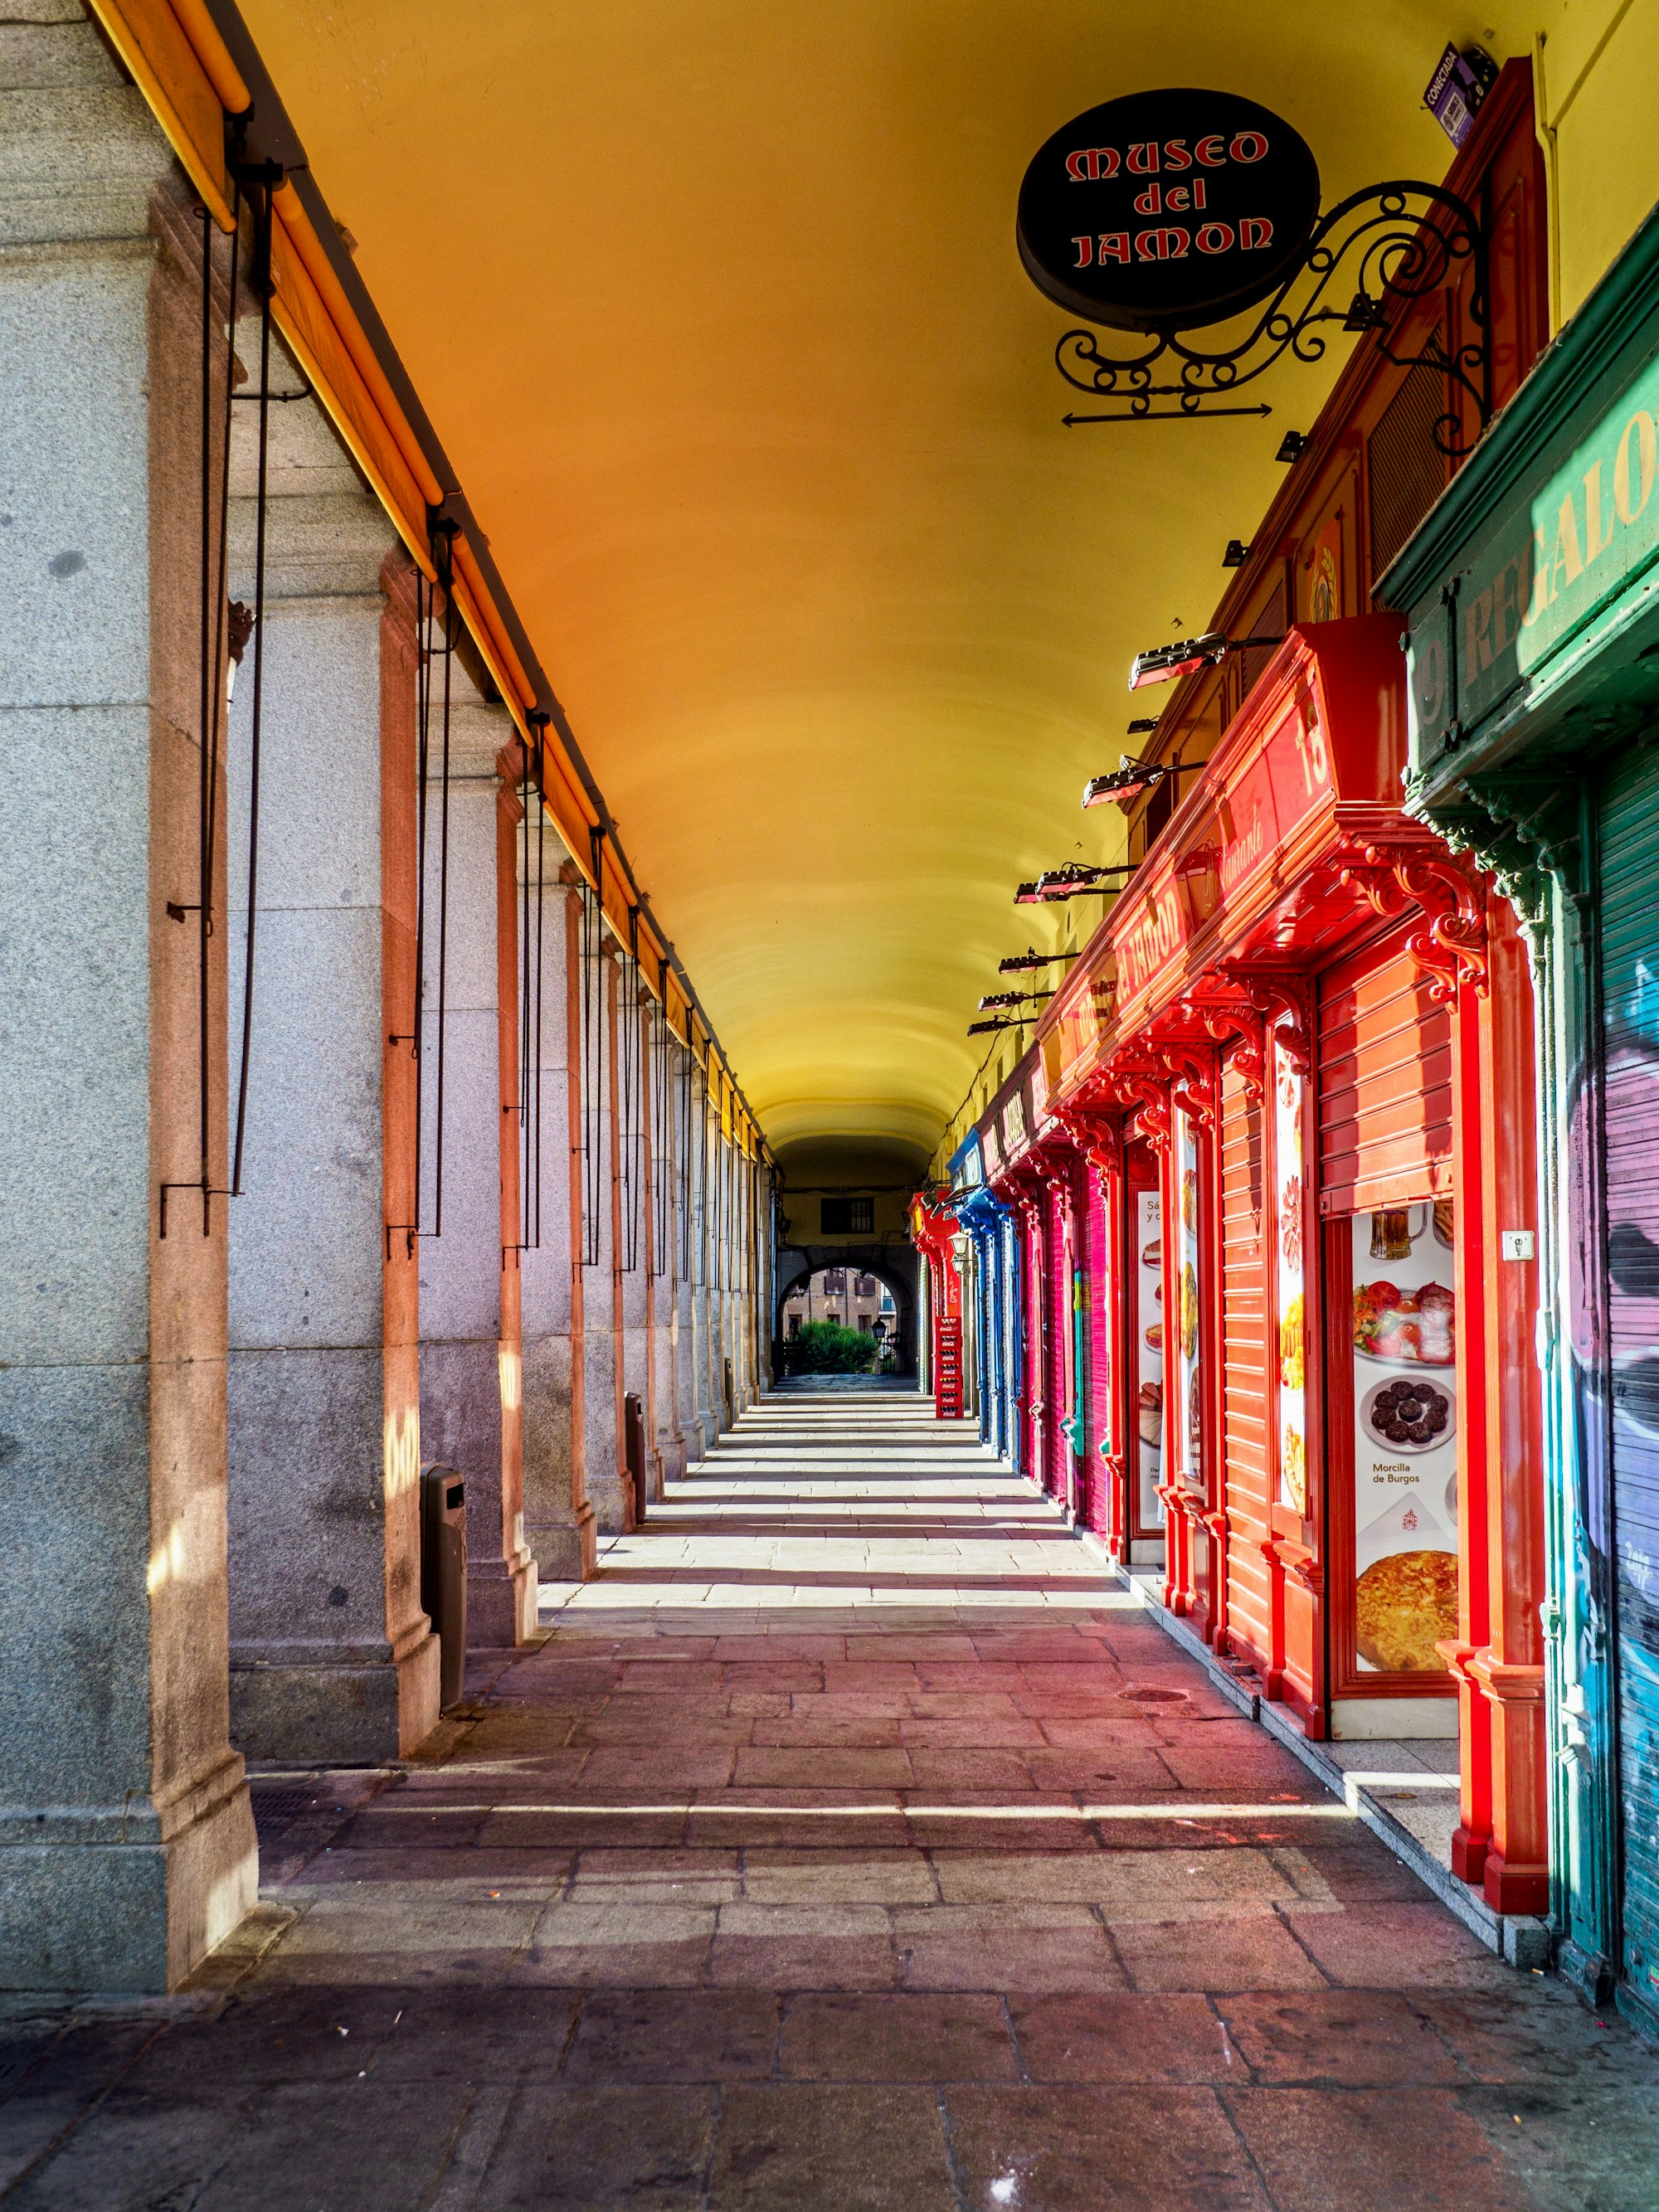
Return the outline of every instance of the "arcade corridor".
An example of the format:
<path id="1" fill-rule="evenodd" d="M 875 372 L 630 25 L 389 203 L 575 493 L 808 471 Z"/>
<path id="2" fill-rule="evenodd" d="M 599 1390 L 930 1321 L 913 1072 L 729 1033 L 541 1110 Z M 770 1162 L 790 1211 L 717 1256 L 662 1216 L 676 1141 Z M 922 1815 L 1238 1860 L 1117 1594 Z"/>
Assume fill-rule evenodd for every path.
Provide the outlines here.
<path id="1" fill-rule="evenodd" d="M 583 1585 L 543 1586 L 544 1641 L 477 1657 L 469 1701 L 404 1771 L 257 1778 L 264 1892 L 256 1918 L 182 1996 L 7 2022 L 0 2194 L 8 2207 L 391 2212 L 653 2205 L 671 2212 L 1133 2208 L 1134 2212 L 1367 2212 L 1649 2208 L 1659 2146 L 1659 2057 L 1541 1976 L 1519 1977 L 1486 1954 L 1291 1758 L 1229 1708 L 1034 1491 L 913 1395 L 876 1389 L 768 1398 Z"/>

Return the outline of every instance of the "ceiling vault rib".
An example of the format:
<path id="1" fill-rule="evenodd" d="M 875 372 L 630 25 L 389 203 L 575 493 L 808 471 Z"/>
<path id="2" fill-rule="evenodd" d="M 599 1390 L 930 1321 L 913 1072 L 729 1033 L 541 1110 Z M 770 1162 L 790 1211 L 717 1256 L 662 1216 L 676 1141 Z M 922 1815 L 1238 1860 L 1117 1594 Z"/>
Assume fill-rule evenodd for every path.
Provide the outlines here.
<path id="1" fill-rule="evenodd" d="M 238 122 L 245 159 L 278 163 L 283 183 L 273 195 L 271 310 L 301 368 L 420 568 L 430 574 L 429 514 L 434 507 L 456 523 L 453 598 L 528 748 L 551 751 L 566 804 L 550 808 L 579 868 L 588 865 L 588 838 L 610 856 L 610 897 L 603 871 L 594 892 L 619 934 L 641 924 L 654 941 L 666 1016 L 690 1043 L 695 1016 L 722 1068 L 755 1151 L 770 1158 L 770 1150 L 685 968 L 633 872 L 601 791 L 533 647 L 446 452 L 343 242 L 301 142 L 234 0 L 88 0 L 94 12 L 145 98 L 214 220 L 228 233 L 236 228 L 235 191 L 225 141 L 231 121 Z"/>

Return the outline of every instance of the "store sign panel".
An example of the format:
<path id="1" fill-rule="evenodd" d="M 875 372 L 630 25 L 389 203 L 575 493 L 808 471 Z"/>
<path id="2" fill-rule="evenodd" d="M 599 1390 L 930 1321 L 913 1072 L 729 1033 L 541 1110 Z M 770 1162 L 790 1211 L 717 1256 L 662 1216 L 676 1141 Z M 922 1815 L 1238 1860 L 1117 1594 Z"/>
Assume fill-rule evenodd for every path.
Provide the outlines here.
<path id="1" fill-rule="evenodd" d="M 1537 680 L 1566 645 L 1653 563 L 1659 544 L 1659 355 L 1540 482 L 1535 477 L 1510 502 L 1457 578 L 1450 597 L 1437 589 L 1413 610 L 1409 647 L 1413 760 L 1437 755 L 1444 738 L 1468 735 L 1525 680 Z"/>
<path id="2" fill-rule="evenodd" d="M 1318 219 L 1321 183 L 1312 152 L 1297 131 L 1273 112 L 1232 93 L 1164 88 L 1110 100 L 1079 115 L 1049 138 L 1028 167 L 1018 199 L 1017 240 L 1023 263 L 1040 291 L 1069 312 L 1107 326 L 1151 332 L 1200 328 L 1224 320 L 1273 291 L 1301 257 Z"/>
<path id="3" fill-rule="evenodd" d="M 1109 947 L 1087 971 L 1074 971 L 1062 995 L 1050 1010 L 1048 1027 L 1042 1036 L 1043 1073 L 1048 1097 L 1063 1097 L 1069 1087 L 1074 1069 L 1095 1057 L 1098 1048 L 1115 1026 L 1117 1000 L 1116 966 Z"/>
<path id="4" fill-rule="evenodd" d="M 1126 896 L 1122 921 L 1112 930 L 1121 1000 L 1125 1006 L 1145 997 L 1165 972 L 1176 964 L 1190 940 L 1226 904 L 1237 913 L 1252 890 L 1270 872 L 1285 841 L 1316 809 L 1335 796 L 1328 738 L 1314 691 L 1299 691 L 1259 750 L 1249 757 L 1146 889 Z"/>

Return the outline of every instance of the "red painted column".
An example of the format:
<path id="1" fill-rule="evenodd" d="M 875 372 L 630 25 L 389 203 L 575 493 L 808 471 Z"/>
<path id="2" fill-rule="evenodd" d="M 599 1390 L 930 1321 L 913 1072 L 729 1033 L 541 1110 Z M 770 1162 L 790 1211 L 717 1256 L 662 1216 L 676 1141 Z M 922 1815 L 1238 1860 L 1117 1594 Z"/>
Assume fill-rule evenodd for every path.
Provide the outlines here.
<path id="1" fill-rule="evenodd" d="M 1498 1911 L 1539 1914 L 1548 1908 L 1548 1853 L 1540 1604 L 1545 1590 L 1540 1386 L 1532 1341 L 1537 1294 L 1536 1259 L 1504 1256 L 1505 1231 L 1536 1234 L 1536 1092 L 1531 978 L 1511 906 L 1492 897 L 1487 913 L 1488 988 L 1462 986 L 1457 1045 L 1473 1082 L 1467 1090 L 1460 1067 L 1459 1109 L 1476 1121 L 1475 1158 L 1468 1160 L 1461 1129 L 1458 1167 L 1459 1371 L 1468 1450 L 1460 1536 L 1460 1640 L 1448 1654 L 1459 1684 L 1463 1797 L 1453 1865 Z M 1479 1367 L 1479 1401 L 1471 1405 L 1466 1376 Z"/>

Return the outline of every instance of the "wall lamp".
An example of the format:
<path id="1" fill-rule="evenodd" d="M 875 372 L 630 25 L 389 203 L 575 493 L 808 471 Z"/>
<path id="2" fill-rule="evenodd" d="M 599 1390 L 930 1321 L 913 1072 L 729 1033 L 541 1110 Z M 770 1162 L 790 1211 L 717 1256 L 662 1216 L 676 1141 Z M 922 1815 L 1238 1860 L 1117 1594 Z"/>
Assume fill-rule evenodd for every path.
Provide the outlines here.
<path id="1" fill-rule="evenodd" d="M 1090 780 L 1085 786 L 1081 803 L 1085 809 L 1151 788 L 1169 778 L 1197 772 L 1206 763 L 1149 762 L 1125 755 L 1117 770 Z"/>
<path id="2" fill-rule="evenodd" d="M 999 962 L 999 973 L 1012 974 L 1030 971 L 1063 961 L 1070 961 L 1080 956 L 1076 951 L 1040 953 L 1034 948 L 1029 948 L 1024 953 L 1004 958 Z"/>
<path id="3" fill-rule="evenodd" d="M 1013 991 L 990 994 L 981 997 L 978 1003 L 978 1012 L 985 1012 L 1026 1005 L 1040 1005 L 1054 995 L 1052 991 L 1046 991 L 1025 993 Z"/>
<path id="4" fill-rule="evenodd" d="M 1136 655 L 1132 663 L 1128 685 L 1132 691 L 1151 684 L 1172 681 L 1206 665 L 1218 664 L 1229 653 L 1249 647 L 1282 644 L 1282 636 L 1230 639 L 1221 633 L 1212 632 L 1194 638 L 1151 649 Z"/>

